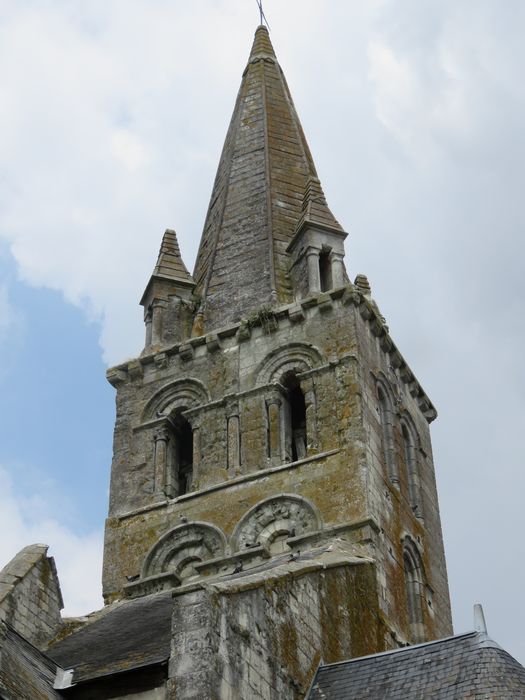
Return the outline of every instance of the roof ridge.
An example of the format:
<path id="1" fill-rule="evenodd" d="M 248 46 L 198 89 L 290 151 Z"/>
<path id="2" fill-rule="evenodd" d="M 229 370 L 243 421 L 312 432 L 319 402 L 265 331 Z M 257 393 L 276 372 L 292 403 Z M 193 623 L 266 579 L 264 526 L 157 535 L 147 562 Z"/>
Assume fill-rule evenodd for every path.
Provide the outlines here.
<path id="1" fill-rule="evenodd" d="M 328 668 L 368 659 L 381 657 L 397 653 L 408 652 L 425 647 L 435 646 L 436 645 L 454 640 L 465 639 L 477 636 L 479 633 L 475 631 L 470 631 L 472 632 L 463 633 L 459 635 L 454 635 L 436 640 L 410 645 L 373 654 L 366 655 L 328 664 L 320 665 L 319 668 Z"/>

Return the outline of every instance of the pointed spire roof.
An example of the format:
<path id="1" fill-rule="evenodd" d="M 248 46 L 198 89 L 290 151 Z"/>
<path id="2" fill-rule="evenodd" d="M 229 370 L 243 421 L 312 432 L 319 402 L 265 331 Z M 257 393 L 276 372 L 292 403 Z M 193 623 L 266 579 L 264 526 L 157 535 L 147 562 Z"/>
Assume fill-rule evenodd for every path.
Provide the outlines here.
<path id="1" fill-rule="evenodd" d="M 321 228 L 344 232 L 342 227 L 335 218 L 328 206 L 326 200 L 320 181 L 317 177 L 310 177 L 307 183 L 303 201 L 302 212 L 296 228 L 296 233 L 306 224 L 310 224 Z"/>
<path id="2" fill-rule="evenodd" d="M 243 77 L 220 160 L 194 271 L 196 294 L 200 297 L 205 331 L 235 322 L 268 303 L 288 303 L 294 300 L 289 276 L 290 258 L 287 249 L 302 217 L 308 216 L 340 230 L 324 199 L 313 161 L 283 73 L 277 61 L 267 28 L 261 25 L 256 31 L 253 45 Z M 309 199 L 304 212 L 305 191 Z"/>
<path id="3" fill-rule="evenodd" d="M 182 259 L 175 230 L 167 229 L 164 234 L 161 245 L 158 258 L 153 272 L 153 276 L 161 277 L 172 280 L 193 283 L 192 278 L 185 265 Z"/>
<path id="4" fill-rule="evenodd" d="M 140 302 L 146 309 L 154 298 L 163 298 L 181 289 L 191 290 L 194 286 L 194 282 L 182 259 L 176 234 L 174 230 L 168 229 L 164 233 L 156 265 Z"/>

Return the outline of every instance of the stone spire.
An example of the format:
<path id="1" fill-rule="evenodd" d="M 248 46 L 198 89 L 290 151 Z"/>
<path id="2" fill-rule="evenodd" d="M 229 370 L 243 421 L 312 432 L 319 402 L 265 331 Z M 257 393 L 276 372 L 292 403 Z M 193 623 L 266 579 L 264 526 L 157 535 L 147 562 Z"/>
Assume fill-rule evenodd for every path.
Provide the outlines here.
<path id="1" fill-rule="evenodd" d="M 291 259 L 287 250 L 303 214 L 303 201 L 309 185 L 312 192 L 317 188 L 309 209 L 330 226 L 340 228 L 326 204 L 308 146 L 283 73 L 277 61 L 266 26 L 259 26 L 240 88 L 218 168 L 195 267 L 196 296 L 200 299 L 204 332 L 226 325 L 248 315 L 262 306 L 272 303 L 289 303 L 295 298 L 290 275 Z"/>

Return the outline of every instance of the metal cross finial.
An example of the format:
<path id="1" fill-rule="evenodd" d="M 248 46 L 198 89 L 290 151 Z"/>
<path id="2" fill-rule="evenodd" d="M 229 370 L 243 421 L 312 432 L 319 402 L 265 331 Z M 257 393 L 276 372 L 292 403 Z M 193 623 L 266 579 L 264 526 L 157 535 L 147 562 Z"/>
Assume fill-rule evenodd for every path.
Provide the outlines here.
<path id="1" fill-rule="evenodd" d="M 260 25 L 262 25 L 266 24 L 267 28 L 270 29 L 269 25 L 264 12 L 263 7 L 263 0 L 256 0 L 256 2 L 258 6 L 260 14 Z"/>

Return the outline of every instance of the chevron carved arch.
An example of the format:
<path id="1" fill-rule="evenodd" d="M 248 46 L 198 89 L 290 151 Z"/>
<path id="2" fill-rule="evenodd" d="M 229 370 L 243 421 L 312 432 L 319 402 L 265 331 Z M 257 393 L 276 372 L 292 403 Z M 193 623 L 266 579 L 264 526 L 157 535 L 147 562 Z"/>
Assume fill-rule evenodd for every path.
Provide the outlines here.
<path id="1" fill-rule="evenodd" d="M 235 528 L 232 538 L 232 549 L 238 551 L 258 543 L 271 549 L 275 540 L 279 538 L 297 536 L 320 529 L 321 525 L 321 518 L 315 506 L 305 498 L 294 494 L 284 494 L 261 501 L 248 511 Z"/>
<path id="2" fill-rule="evenodd" d="M 220 529 L 208 523 L 202 522 L 191 522 L 179 526 L 164 534 L 151 549 L 144 560 L 141 574 L 142 578 L 154 576 L 166 573 L 175 573 L 182 581 L 196 574 L 194 565 L 223 555 L 226 548 L 226 538 Z"/>

